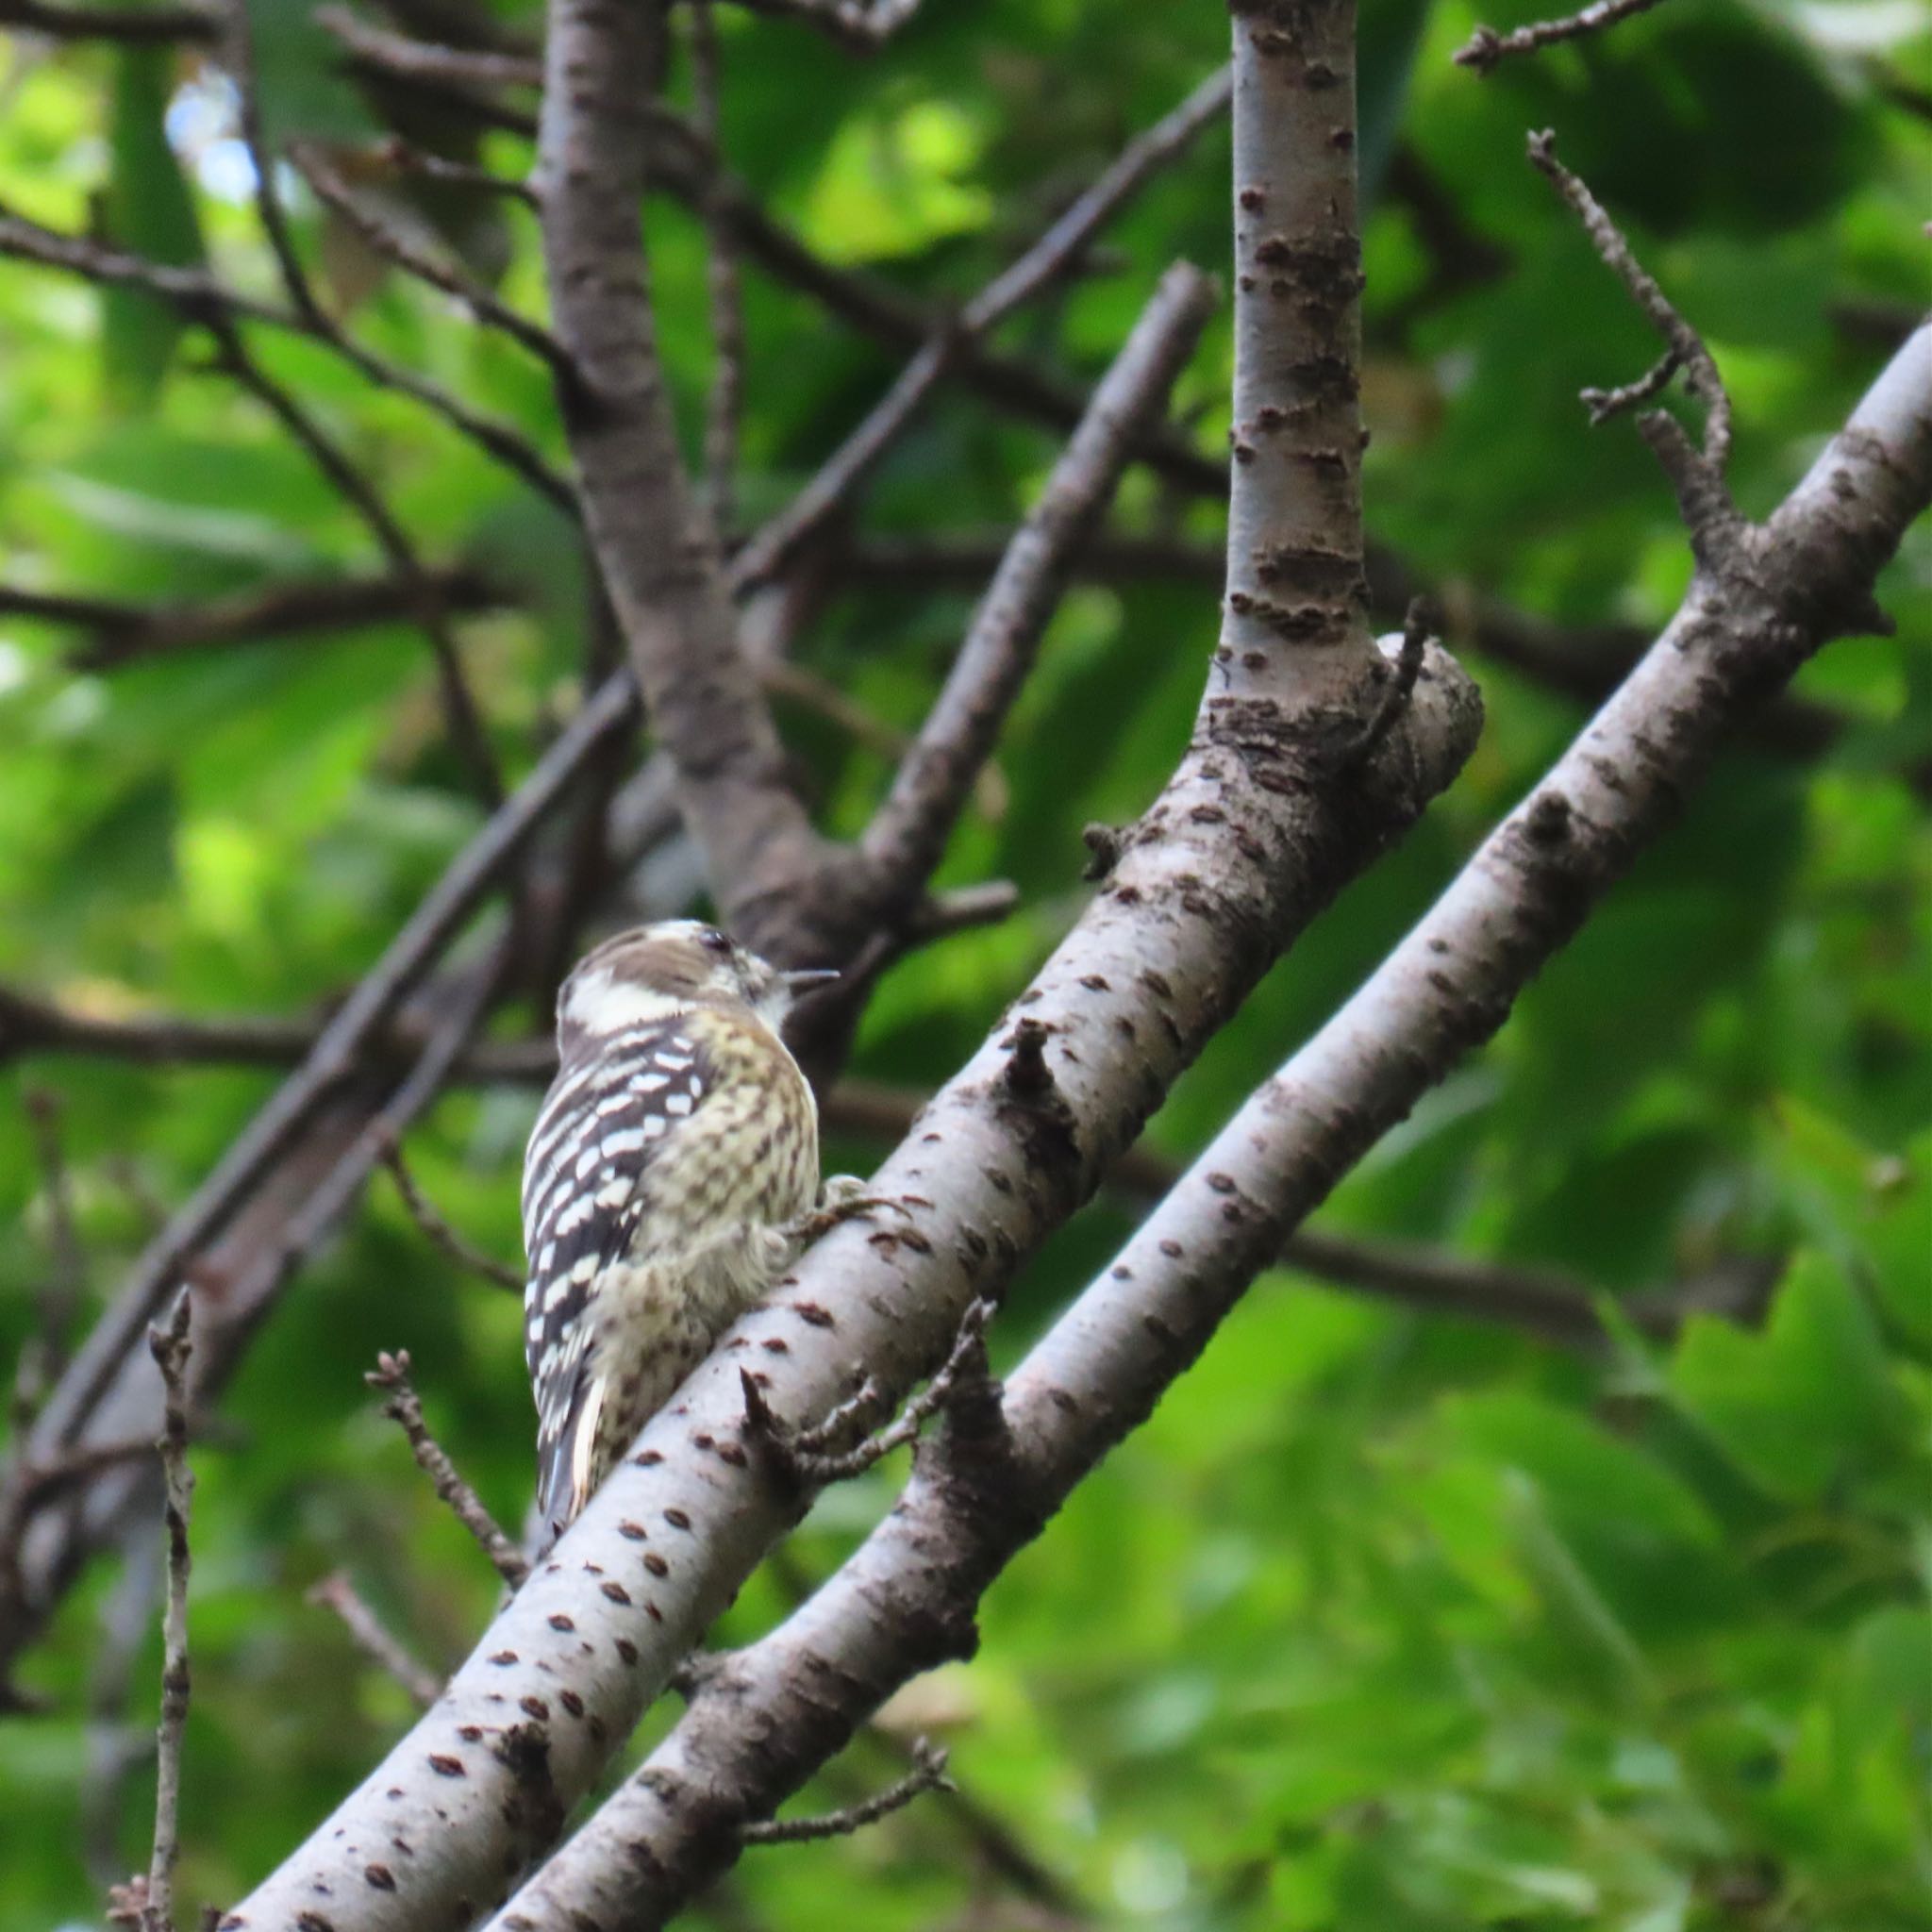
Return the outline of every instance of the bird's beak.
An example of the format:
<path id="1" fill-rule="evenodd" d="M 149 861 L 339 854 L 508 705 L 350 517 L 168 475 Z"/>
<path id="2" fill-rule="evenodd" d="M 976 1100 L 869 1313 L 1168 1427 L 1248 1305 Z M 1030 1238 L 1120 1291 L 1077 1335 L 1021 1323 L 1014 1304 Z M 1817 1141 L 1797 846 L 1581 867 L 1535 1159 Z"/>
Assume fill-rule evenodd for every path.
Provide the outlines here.
<path id="1" fill-rule="evenodd" d="M 842 976 L 837 968 L 788 970 L 781 976 L 788 991 L 797 992 L 836 981 Z"/>

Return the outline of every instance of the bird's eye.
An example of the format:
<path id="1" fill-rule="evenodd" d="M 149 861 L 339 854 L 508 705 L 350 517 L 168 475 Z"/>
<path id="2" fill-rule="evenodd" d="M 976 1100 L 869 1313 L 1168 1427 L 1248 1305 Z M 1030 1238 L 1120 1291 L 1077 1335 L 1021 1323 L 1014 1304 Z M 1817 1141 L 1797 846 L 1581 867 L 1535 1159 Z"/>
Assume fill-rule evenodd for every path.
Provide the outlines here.
<path id="1" fill-rule="evenodd" d="M 701 936 L 700 942 L 707 950 L 721 957 L 729 955 L 733 950 L 733 944 L 729 937 L 715 928 L 707 928 Z"/>

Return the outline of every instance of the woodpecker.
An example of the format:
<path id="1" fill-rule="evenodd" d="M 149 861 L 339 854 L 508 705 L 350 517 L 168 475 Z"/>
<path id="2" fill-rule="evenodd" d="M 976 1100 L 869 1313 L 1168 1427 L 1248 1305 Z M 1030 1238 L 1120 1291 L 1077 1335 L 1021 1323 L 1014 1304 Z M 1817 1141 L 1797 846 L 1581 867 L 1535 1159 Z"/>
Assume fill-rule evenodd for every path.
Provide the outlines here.
<path id="1" fill-rule="evenodd" d="M 526 1151 L 522 1203 L 526 1255 L 525 1350 L 538 1414 L 538 1513 L 551 1537 L 573 1520 L 644 1424 L 737 1316 L 757 1301 L 794 1257 L 797 1225 L 818 1199 L 818 1121 L 812 1091 L 779 1034 L 795 994 L 837 973 L 779 971 L 708 924 L 681 919 L 624 932 L 590 951 L 562 984 L 558 1000 L 558 1072 L 539 1112 Z"/>

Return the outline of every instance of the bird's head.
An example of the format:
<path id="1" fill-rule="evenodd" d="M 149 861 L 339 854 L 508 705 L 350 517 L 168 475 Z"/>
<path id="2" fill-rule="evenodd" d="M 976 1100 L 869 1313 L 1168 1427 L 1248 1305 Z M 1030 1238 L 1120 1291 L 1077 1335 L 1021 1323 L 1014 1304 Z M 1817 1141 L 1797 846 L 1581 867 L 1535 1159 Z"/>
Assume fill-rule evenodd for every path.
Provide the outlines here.
<path id="1" fill-rule="evenodd" d="M 775 1033 L 800 991 L 839 976 L 830 969 L 783 971 L 748 950 L 719 929 L 697 920 L 663 921 L 615 935 L 593 948 L 575 968 L 559 990 L 558 1008 L 559 1044 L 567 1050 L 573 1038 L 602 1039 L 644 1023 L 702 1008 L 747 1008 Z"/>

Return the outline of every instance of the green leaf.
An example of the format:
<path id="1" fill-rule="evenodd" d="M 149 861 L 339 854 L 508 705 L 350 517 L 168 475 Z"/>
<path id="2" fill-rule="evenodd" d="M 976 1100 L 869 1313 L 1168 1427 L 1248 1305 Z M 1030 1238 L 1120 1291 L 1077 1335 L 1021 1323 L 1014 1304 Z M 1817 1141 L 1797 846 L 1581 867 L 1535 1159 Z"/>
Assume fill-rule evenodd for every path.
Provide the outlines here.
<path id="1" fill-rule="evenodd" d="M 1878 1331 L 1861 1296 L 1833 1259 L 1814 1250 L 1796 1258 L 1779 1291 L 1765 1331 L 1756 1335 L 1711 1317 L 1696 1317 L 1688 1324 L 1670 1369 L 1671 1385 L 1679 1402 L 1720 1441 L 1737 1465 L 1772 1494 L 1790 1502 L 1819 1501 L 1834 1485 L 1883 1466 L 1900 1449 L 1907 1410 L 1890 1378 Z"/>

